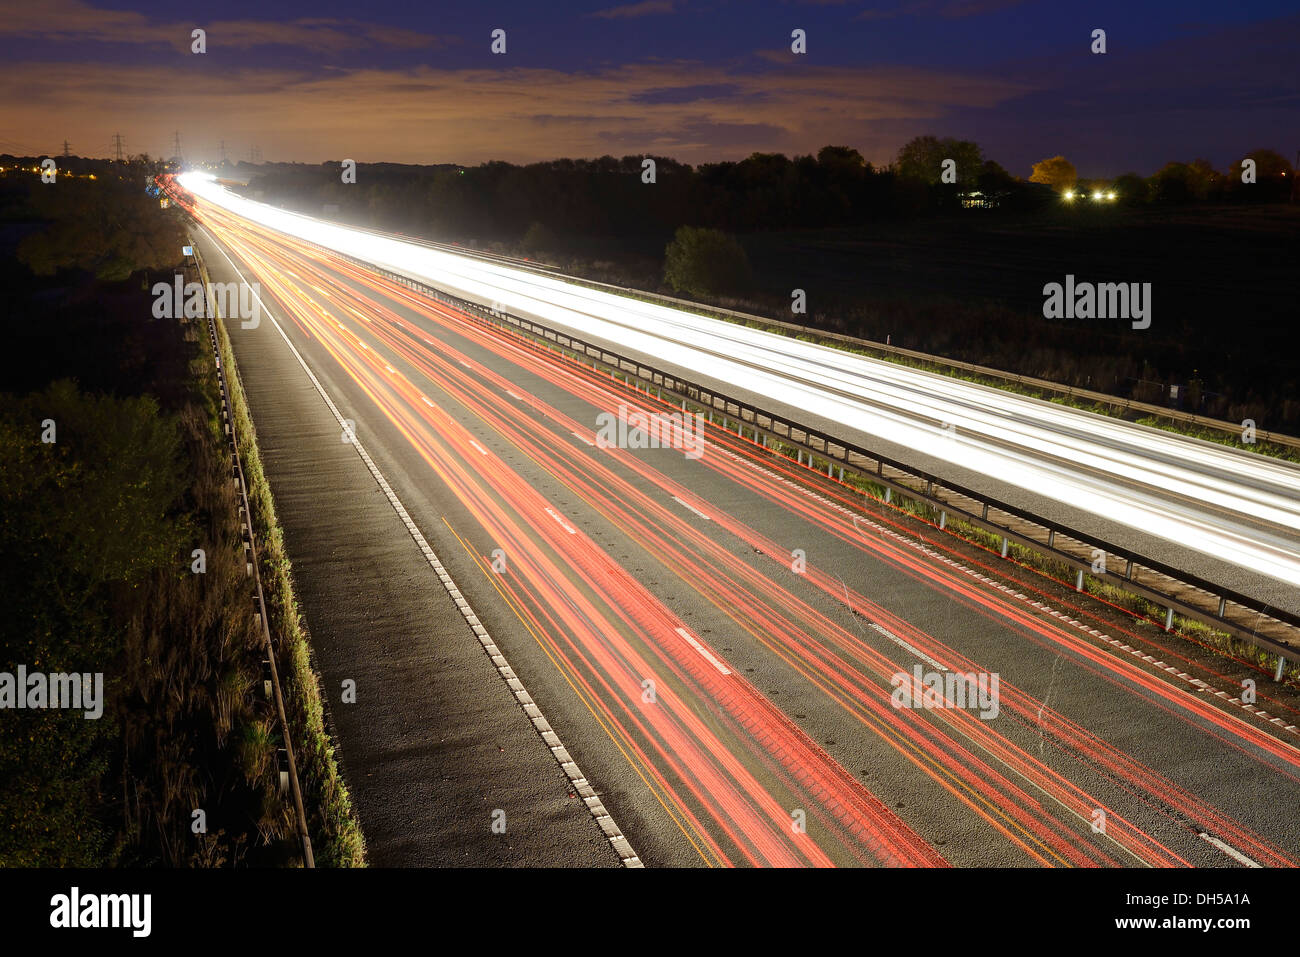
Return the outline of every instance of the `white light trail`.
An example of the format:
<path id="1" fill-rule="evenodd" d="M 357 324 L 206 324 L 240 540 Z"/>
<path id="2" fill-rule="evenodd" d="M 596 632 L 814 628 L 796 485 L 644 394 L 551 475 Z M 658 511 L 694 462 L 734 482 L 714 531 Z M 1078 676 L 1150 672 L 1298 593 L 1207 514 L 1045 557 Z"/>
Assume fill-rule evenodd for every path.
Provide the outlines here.
<path id="1" fill-rule="evenodd" d="M 586 339 L 614 344 L 626 353 L 692 370 L 702 377 L 762 395 L 864 434 L 891 442 L 1282 581 L 1300 586 L 1300 469 L 1291 464 L 1077 410 L 565 282 L 554 277 L 325 222 L 238 197 L 215 182 L 185 174 L 180 183 L 196 197 L 260 225 L 427 282 L 456 295 L 569 330 Z M 1262 530 L 1250 520 L 1276 526 Z"/>

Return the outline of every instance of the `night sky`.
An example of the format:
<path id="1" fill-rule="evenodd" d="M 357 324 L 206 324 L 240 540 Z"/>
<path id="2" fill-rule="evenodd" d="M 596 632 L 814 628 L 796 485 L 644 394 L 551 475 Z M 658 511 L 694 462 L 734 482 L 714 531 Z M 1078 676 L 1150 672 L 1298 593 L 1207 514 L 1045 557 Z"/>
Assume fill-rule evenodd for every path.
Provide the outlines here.
<path id="1" fill-rule="evenodd" d="M 856 147 L 873 162 L 888 163 L 907 139 L 926 133 L 974 140 L 1015 175 L 1028 176 L 1033 161 L 1063 152 L 1085 177 L 1152 172 L 1166 161 L 1204 157 L 1222 169 L 1251 148 L 1274 148 L 1291 157 L 1300 145 L 1300 15 L 1294 0 L 1198 3 L 929 0 L 782 2 L 499 3 L 226 2 L 217 4 L 4 2 L 0 20 L 1 152 L 57 153 L 66 137 L 77 155 L 111 156 L 113 133 L 121 132 L 127 152 L 171 155 L 174 129 L 188 159 L 216 160 L 222 138 L 232 158 L 246 158 L 255 144 L 265 160 L 315 162 L 326 160 L 469 163 L 654 153 L 693 163 L 743 157 L 755 151 L 808 154 L 829 143 Z M 808 54 L 790 54 L 790 33 L 797 27 L 807 31 Z M 1094 56 L 1089 49 L 1093 28 L 1106 29 L 1108 53 Z M 190 54 L 190 30 L 206 28 L 208 53 Z M 489 53 L 490 31 L 507 30 L 507 54 Z"/>

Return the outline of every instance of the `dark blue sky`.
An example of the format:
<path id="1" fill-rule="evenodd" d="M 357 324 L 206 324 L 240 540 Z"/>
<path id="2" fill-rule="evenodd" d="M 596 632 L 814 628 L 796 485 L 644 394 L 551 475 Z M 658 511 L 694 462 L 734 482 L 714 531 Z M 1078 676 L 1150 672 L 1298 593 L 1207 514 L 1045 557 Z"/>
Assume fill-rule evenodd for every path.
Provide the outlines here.
<path id="1" fill-rule="evenodd" d="M 176 129 L 188 154 L 215 158 L 221 139 L 233 156 L 257 146 L 266 159 L 457 162 L 652 152 L 695 162 L 744 156 L 756 150 L 806 154 L 829 142 L 854 146 L 876 162 L 888 162 L 909 137 L 923 133 L 970 138 L 1017 176 L 1042 157 L 1064 152 L 1087 177 L 1152 171 L 1165 161 L 1203 156 L 1222 168 L 1248 150 L 1269 146 L 1292 156 L 1300 143 L 1300 15 L 1294 2 L 1069 4 L 1044 0 L 894 0 L 890 2 L 715 2 L 390 4 L 229 2 L 204 5 L 201 20 L 174 2 L 97 3 L 52 0 L 6 13 L 0 31 L 5 110 L 0 149 L 56 150 L 66 136 L 75 151 L 106 156 L 113 133 L 122 132 L 129 151 L 168 152 Z M 488 35 L 497 26 L 507 31 L 507 53 L 491 56 Z M 189 53 L 189 30 L 208 30 L 208 53 Z M 790 32 L 807 31 L 808 54 L 790 55 Z M 1090 53 L 1090 33 L 1106 30 L 1108 53 Z"/>

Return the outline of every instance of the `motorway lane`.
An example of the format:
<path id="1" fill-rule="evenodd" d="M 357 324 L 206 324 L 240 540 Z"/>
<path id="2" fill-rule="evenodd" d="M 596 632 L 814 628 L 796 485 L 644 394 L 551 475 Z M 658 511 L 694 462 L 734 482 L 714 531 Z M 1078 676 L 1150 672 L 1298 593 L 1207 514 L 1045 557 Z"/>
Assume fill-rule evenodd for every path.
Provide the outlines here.
<path id="1" fill-rule="evenodd" d="M 337 757 L 365 836 L 371 866 L 555 866 L 618 867 L 617 856 L 524 716 L 354 448 L 342 442 L 337 423 L 279 335 L 250 332 L 228 320 L 259 440 L 259 448 L 294 567 L 296 594 L 305 612 Z M 228 263 L 213 249 L 212 281 L 234 281 Z M 506 835 L 491 832 L 493 810 L 506 811 Z M 341 695 L 344 680 L 355 682 L 356 703 L 343 704 Z"/>
<path id="2" fill-rule="evenodd" d="M 597 407 L 520 357 L 511 360 L 392 301 L 408 295 L 395 287 L 383 300 L 339 263 L 312 278 L 310 261 L 281 261 L 284 300 L 310 289 L 298 306 L 304 350 L 330 380 L 331 394 L 357 392 L 356 380 L 328 374 L 334 364 L 348 363 L 376 397 L 385 389 L 375 370 L 415 383 L 443 409 L 459 403 L 456 422 L 470 422 L 472 455 L 505 461 L 523 481 L 514 494 L 542 488 L 556 513 L 555 527 L 589 531 L 658 601 L 804 727 L 842 767 L 851 768 L 954 863 L 1222 863 L 1223 855 L 1197 834 L 1205 827 L 1272 863 L 1288 861 L 1295 835 L 1268 810 L 1272 799 L 1294 799 L 1294 749 L 1268 754 L 1269 744 L 1220 714 L 1189 708 L 1183 693 L 1149 686 L 1135 668 L 1101 657 L 1053 621 L 1027 625 L 1005 609 L 991 610 L 953 585 L 936 589 L 928 568 L 919 586 L 903 559 L 866 553 L 858 543 L 754 492 L 755 465 L 730 475 L 708 469 L 731 453 L 691 461 L 672 451 L 594 450 L 572 434 L 591 429 Z M 917 664 L 918 654 L 955 663 L 961 654 L 1002 675 L 1008 721 L 981 722 L 957 710 L 911 711 L 888 708 L 888 674 Z M 661 860 L 686 861 L 627 777 L 627 764 L 604 754 L 598 762 L 619 785 L 611 805 L 635 842 L 648 839 Z M 415 481 L 395 483 L 406 501 L 409 488 L 433 510 L 409 508 L 432 540 L 438 529 L 427 517 L 449 503 L 421 489 L 419 467 L 387 431 L 384 412 L 357 398 L 359 433 Z M 601 499 L 621 479 L 617 472 L 602 475 L 597 487 L 580 488 L 579 472 L 560 473 L 579 456 L 651 460 L 655 468 Z M 327 305 L 346 288 L 365 294 L 382 312 L 364 305 L 339 332 L 332 355 L 324 348 L 336 333 L 305 300 Z M 797 576 L 753 549 L 759 535 L 807 550 L 813 575 Z M 475 535 L 487 514 L 453 523 L 479 556 L 489 555 L 498 537 Z M 1101 805 L 1111 812 L 1110 834 L 1093 836 L 1086 811 Z M 1066 713 L 1111 744 L 1122 740 L 1132 756 L 1099 746 L 1063 717 Z M 585 768 L 593 735 L 589 726 L 567 742 Z M 472 559 L 456 577 L 469 592 L 488 577 Z M 848 595 L 833 595 L 830 584 L 809 585 L 819 567 L 830 570 Z M 740 842 L 710 848 L 718 862 L 746 856 Z M 633 528 L 634 516 L 614 514 L 622 498 L 652 521 Z M 524 414 L 551 428 L 549 442 L 525 430 Z M 536 607 L 565 604 L 564 591 L 532 596 Z M 696 713 L 712 719 L 722 742 L 727 714 L 700 711 L 697 687 Z M 846 601 L 875 619 L 871 629 L 845 610 Z M 545 668 L 528 665 L 552 693 L 559 690 Z M 479 612 L 500 598 L 480 584 Z M 693 537 L 692 552 L 669 552 L 671 542 Z M 620 811 L 621 797 L 637 809 L 635 828 Z M 754 527 L 721 527 L 726 516 L 741 516 Z M 698 794 L 682 801 L 692 813 L 705 814 Z M 1241 780 L 1263 782 L 1253 795 L 1242 795 Z M 383 357 L 366 372 L 361 353 Z M 757 790 L 779 791 L 779 773 Z M 754 751 L 731 730 L 727 743 Z M 505 617 L 492 627 L 504 646 Z M 438 348 L 424 350 L 423 332 L 430 332 Z M 248 258 L 274 256 L 249 244 Z M 675 483 L 680 496 L 664 496 L 664 483 Z M 271 265 L 258 270 L 266 287 Z"/>
<path id="3" fill-rule="evenodd" d="M 1300 608 L 1300 467 L 1023 397 L 569 284 L 556 279 L 360 232 L 244 200 L 207 184 L 187 180 L 203 197 L 284 229 L 414 276 L 429 276 L 435 285 L 556 325 L 685 377 L 718 382 L 723 391 L 938 474 L 1293 611 Z"/>

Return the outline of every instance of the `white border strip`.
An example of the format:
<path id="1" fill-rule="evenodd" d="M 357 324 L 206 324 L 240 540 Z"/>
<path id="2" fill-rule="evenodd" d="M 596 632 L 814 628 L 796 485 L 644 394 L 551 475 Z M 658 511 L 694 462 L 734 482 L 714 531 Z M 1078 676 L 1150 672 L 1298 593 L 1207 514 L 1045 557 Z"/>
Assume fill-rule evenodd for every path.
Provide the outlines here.
<path id="1" fill-rule="evenodd" d="M 625 867 L 641 869 L 644 865 L 550 725 L 460 591 L 360 441 L 353 434 L 352 444 L 416 543 L 519 704 L 579 795 Z M 269 309 L 258 294 L 260 305 L 315 387 L 340 425 L 346 429 L 346 420 Z M 246 285 L 248 281 L 219 243 L 212 241 Z"/>

